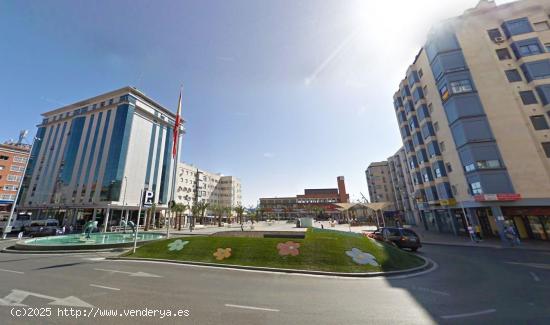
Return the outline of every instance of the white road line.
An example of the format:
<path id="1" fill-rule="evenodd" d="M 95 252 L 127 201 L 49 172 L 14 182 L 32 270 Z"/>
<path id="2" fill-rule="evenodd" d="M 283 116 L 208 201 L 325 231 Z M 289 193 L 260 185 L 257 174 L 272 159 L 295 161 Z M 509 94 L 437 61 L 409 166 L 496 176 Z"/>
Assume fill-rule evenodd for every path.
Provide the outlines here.
<path id="1" fill-rule="evenodd" d="M 275 309 L 265 308 L 249 306 L 237 305 L 229 304 L 225 304 L 226 307 L 236 308 L 245 309 L 255 310 L 268 311 L 278 312 L 281 310 Z"/>
<path id="2" fill-rule="evenodd" d="M 533 277 L 534 281 L 539 282 L 540 282 L 540 278 L 534 273 L 533 272 L 529 272 L 532 277 Z"/>
<path id="3" fill-rule="evenodd" d="M 24 274 L 24 272 L 17 271 L 4 269 L 0 269 L 0 271 L 5 272 L 7 272 L 19 274 Z"/>
<path id="4" fill-rule="evenodd" d="M 121 291 L 119 290 L 121 289 L 112 287 L 104 286 L 100 285 L 90 284 L 91 287 L 95 287 L 100 288 L 111 290 L 117 291 Z"/>
<path id="5" fill-rule="evenodd" d="M 450 319 L 459 318 L 476 316 L 481 315 L 488 314 L 496 312 L 496 309 L 487 309 L 489 310 L 485 310 L 476 312 L 460 314 L 452 315 L 441 316 L 441 318 L 446 319 Z"/>

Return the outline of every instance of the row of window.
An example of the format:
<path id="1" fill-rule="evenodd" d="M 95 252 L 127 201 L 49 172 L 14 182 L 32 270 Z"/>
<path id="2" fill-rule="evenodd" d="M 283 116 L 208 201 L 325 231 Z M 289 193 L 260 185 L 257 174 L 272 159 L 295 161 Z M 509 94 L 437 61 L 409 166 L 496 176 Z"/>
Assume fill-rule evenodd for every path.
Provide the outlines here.
<path id="1" fill-rule="evenodd" d="M 18 186 L 14 185 L 4 185 L 3 190 L 6 191 L 16 191 L 18 190 Z"/>
<path id="2" fill-rule="evenodd" d="M 7 200 L 11 201 L 15 200 L 16 195 L 14 194 L 1 194 L 0 196 L 0 200 Z"/>

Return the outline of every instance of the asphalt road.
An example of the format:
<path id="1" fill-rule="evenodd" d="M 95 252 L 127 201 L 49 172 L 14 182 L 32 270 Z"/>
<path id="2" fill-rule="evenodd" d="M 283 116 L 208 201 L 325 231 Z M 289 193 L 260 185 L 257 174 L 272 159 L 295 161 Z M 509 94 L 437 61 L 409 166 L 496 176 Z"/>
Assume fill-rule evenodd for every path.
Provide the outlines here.
<path id="1" fill-rule="evenodd" d="M 100 322 L 104 324 L 292 324 L 428 324 L 437 323 L 462 324 L 550 324 L 550 253 L 500 249 L 438 246 L 425 246 L 421 253 L 437 262 L 438 268 L 428 273 L 412 277 L 356 279 L 256 272 L 165 264 L 104 260 L 105 254 L 39 255 L 0 254 L 0 324 L 67 324 Z M 180 309 L 183 316 L 161 316 L 161 311 L 169 310 L 173 315 Z M 99 316 L 107 311 L 118 312 L 118 316 Z M 34 317 L 16 315 L 30 312 Z M 138 315 L 149 311 L 150 316 Z M 160 310 L 153 316 L 154 309 Z"/>

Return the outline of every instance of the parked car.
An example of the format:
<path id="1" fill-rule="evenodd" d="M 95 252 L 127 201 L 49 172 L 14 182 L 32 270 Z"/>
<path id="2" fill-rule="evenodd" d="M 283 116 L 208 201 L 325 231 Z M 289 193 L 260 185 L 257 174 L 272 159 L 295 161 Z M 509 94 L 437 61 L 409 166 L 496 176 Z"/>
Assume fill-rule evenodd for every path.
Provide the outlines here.
<path id="1" fill-rule="evenodd" d="M 59 222 L 55 219 L 48 219 L 44 220 L 38 220 L 32 221 L 28 228 L 26 229 L 30 237 L 38 237 L 51 236 L 55 235 L 59 227 Z"/>
<path id="2" fill-rule="evenodd" d="M 404 228 L 390 227 L 382 227 L 375 231 L 366 235 L 369 237 L 381 241 L 390 242 L 394 244 L 400 248 L 408 248 L 415 252 L 418 248 L 422 247 L 419 236 L 413 231 L 409 229 Z"/>

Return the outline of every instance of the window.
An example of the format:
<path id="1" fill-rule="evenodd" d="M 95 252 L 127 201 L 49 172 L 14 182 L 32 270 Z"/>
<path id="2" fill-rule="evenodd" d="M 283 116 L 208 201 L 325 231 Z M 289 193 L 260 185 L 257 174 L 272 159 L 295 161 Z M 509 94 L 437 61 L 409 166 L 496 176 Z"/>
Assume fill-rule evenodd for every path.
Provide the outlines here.
<path id="1" fill-rule="evenodd" d="M 430 114 L 433 113 L 433 106 L 430 102 L 430 104 L 428 104 L 428 109 Z"/>
<path id="2" fill-rule="evenodd" d="M 502 48 L 504 49 L 497 49 L 496 52 L 497 55 L 500 61 L 505 60 L 512 59 L 512 58 L 508 49 L 506 48 Z"/>
<path id="3" fill-rule="evenodd" d="M 0 199 L 5 200 L 15 200 L 15 194 L 2 194 L 4 195 L 0 195 Z"/>
<path id="4" fill-rule="evenodd" d="M 10 168 L 10 171 L 20 172 L 24 172 L 25 168 L 21 166 L 12 165 Z"/>
<path id="5" fill-rule="evenodd" d="M 507 70 L 505 71 L 507 78 L 510 83 L 514 82 L 518 82 L 522 81 L 521 75 L 519 74 L 518 70 L 514 69 L 510 69 L 512 70 Z"/>
<path id="6" fill-rule="evenodd" d="M 525 18 L 521 18 L 508 21 L 504 22 L 501 27 L 502 27 L 505 33 L 508 38 L 512 36 L 527 33 L 534 31 L 533 30 L 528 19 L 529 18 L 523 17 Z"/>
<path id="7" fill-rule="evenodd" d="M 8 175 L 7 177 L 7 181 L 12 182 L 16 182 L 20 181 L 22 176 L 16 175 Z"/>
<path id="8" fill-rule="evenodd" d="M 17 163 L 24 163 L 28 160 L 27 159 L 26 157 L 15 156 L 13 159 L 14 162 Z"/>
<path id="9" fill-rule="evenodd" d="M 547 59 L 537 61 L 527 62 L 521 65 L 521 68 L 524 74 L 527 81 L 530 82 L 533 80 L 538 80 L 543 79 L 550 78 L 550 60 Z"/>
<path id="10" fill-rule="evenodd" d="M 0 170 L 4 170 L 5 166 L 0 165 Z"/>
<path id="11" fill-rule="evenodd" d="M 434 122 L 433 124 L 435 132 L 438 132 L 439 130 L 439 126 L 438 122 Z"/>
<path id="12" fill-rule="evenodd" d="M 19 188 L 15 185 L 6 185 L 3 187 L 4 191 L 17 191 L 18 189 Z"/>
<path id="13" fill-rule="evenodd" d="M 428 89 L 426 84 L 423 88 L 424 97 L 425 96 L 428 94 Z"/>
<path id="14" fill-rule="evenodd" d="M 518 47 L 519 55 L 520 53 L 521 57 L 526 56 L 538 54 L 542 53 L 542 51 L 538 44 L 526 44 L 528 45 L 523 45 Z"/>
<path id="15" fill-rule="evenodd" d="M 531 121 L 535 130 L 544 130 L 549 129 L 549 126 L 544 115 L 537 115 L 533 116 L 530 116 Z"/>
<path id="16" fill-rule="evenodd" d="M 497 41 L 497 39 L 502 37 L 502 35 L 499 29 L 497 27 L 496 29 L 492 29 L 487 31 L 489 37 L 493 42 Z"/>
<path id="17" fill-rule="evenodd" d="M 534 28 L 534 30 L 538 32 L 548 30 L 550 29 L 550 27 L 547 21 L 541 21 L 543 22 L 538 22 L 533 24 Z"/>
<path id="18" fill-rule="evenodd" d="M 421 68 L 418 73 L 420 78 L 424 77 L 423 76 L 423 71 Z"/>
<path id="19" fill-rule="evenodd" d="M 8 160 L 9 158 L 9 157 L 4 155 L 0 155 L 0 160 Z"/>
<path id="20" fill-rule="evenodd" d="M 481 187 L 481 183 L 479 182 L 472 182 L 474 183 L 470 183 L 470 187 L 473 195 L 476 195 L 483 194 L 483 191 Z"/>
<path id="21" fill-rule="evenodd" d="M 550 142 L 545 142 L 543 143 L 542 144 L 543 150 L 544 150 L 547 157 L 550 158 Z"/>
<path id="22" fill-rule="evenodd" d="M 550 43 L 545 43 L 544 45 L 546 49 L 547 52 L 550 52 Z"/>
<path id="23" fill-rule="evenodd" d="M 445 85 L 443 85 L 439 90 L 442 100 L 445 101 L 447 100 L 449 96 L 449 92 L 447 86 Z"/>
<path id="24" fill-rule="evenodd" d="M 448 173 L 452 172 L 453 168 L 452 170 L 452 165 L 450 163 L 446 163 L 445 165 Z"/>
<path id="25" fill-rule="evenodd" d="M 469 79 L 466 79 L 462 80 L 450 82 L 450 86 L 453 94 L 458 94 L 463 93 L 470 92 L 473 90 L 471 85 L 471 81 Z"/>
<path id="26" fill-rule="evenodd" d="M 439 144 L 439 145 L 441 152 L 444 152 L 446 149 L 444 141 L 441 141 Z"/>
<path id="27" fill-rule="evenodd" d="M 482 160 L 465 166 L 464 168 L 466 172 L 470 172 L 475 170 L 484 169 L 492 169 L 501 168 L 501 165 L 499 160 Z"/>
<path id="28" fill-rule="evenodd" d="M 521 91 L 519 94 L 524 105 L 537 104 L 538 102 L 533 92 L 531 91 Z"/>

